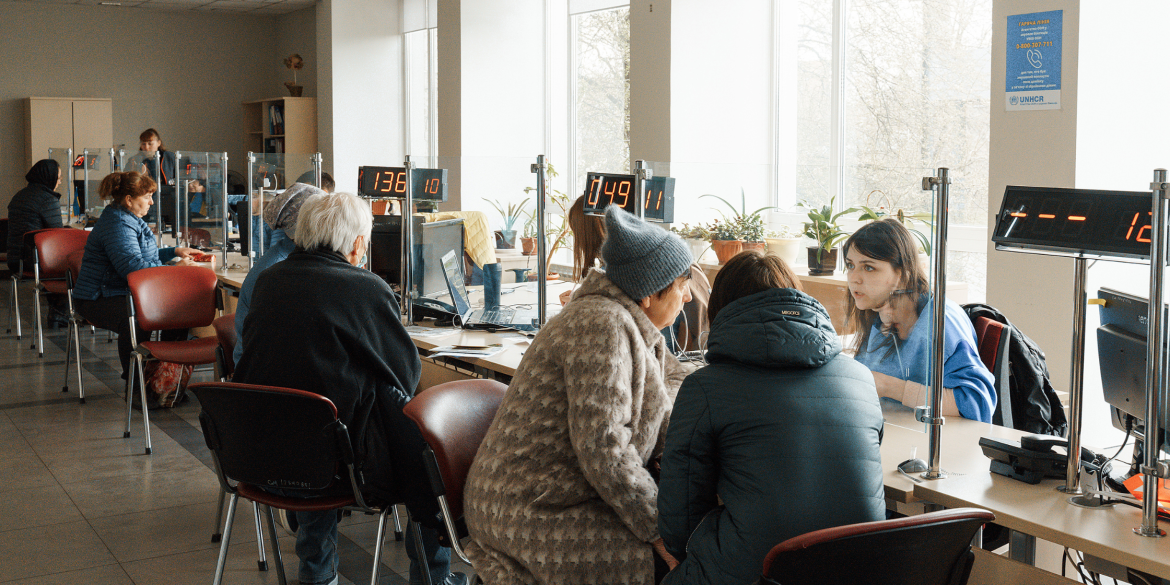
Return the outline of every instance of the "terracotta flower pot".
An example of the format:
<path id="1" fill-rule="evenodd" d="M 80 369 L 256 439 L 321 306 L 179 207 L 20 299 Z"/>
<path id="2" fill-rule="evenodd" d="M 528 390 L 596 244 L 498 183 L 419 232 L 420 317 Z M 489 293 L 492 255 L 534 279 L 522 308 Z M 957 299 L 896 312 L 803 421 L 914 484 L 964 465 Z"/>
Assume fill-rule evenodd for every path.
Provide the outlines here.
<path id="1" fill-rule="evenodd" d="M 522 255 L 536 255 L 536 238 L 531 238 L 521 237 L 522 251 Z"/>
<path id="2" fill-rule="evenodd" d="M 754 250 L 759 252 L 764 253 L 766 249 L 766 243 L 764 242 L 744 241 L 742 248 L 743 251 Z"/>
<path id="3" fill-rule="evenodd" d="M 744 242 L 741 240 L 714 240 L 710 243 L 718 259 L 719 264 L 725 264 L 734 256 L 742 251 Z"/>
<path id="4" fill-rule="evenodd" d="M 836 267 L 839 247 L 834 249 L 821 251 L 819 261 L 817 252 L 821 249 L 817 246 L 811 246 L 807 248 L 809 272 L 810 275 L 833 275 Z"/>

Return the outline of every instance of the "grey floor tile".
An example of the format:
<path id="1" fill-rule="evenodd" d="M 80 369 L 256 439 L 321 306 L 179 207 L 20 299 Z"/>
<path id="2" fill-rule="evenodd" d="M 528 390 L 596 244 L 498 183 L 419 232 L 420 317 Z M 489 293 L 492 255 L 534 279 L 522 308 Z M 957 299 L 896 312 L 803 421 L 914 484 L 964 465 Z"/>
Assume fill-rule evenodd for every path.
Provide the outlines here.
<path id="1" fill-rule="evenodd" d="M 28 453 L 24 454 L 14 454 L 0 455 L 0 493 L 35 487 L 50 486 L 57 486 L 57 481 L 42 460 L 34 454 Z"/>
<path id="2" fill-rule="evenodd" d="M 86 522 L 80 521 L 4 532 L 0 533 L 0 548 L 4 553 L 0 558 L 0 582 L 77 570 L 111 564 L 115 560 L 104 544 Z"/>
<path id="3" fill-rule="evenodd" d="M 219 550 L 214 548 L 124 563 L 123 567 L 137 585 L 206 585 L 212 581 Z M 275 567 L 270 567 L 269 571 L 259 571 L 256 564 L 255 547 L 250 544 L 236 545 L 233 539 L 225 567 L 224 582 L 233 585 L 276 585 L 278 581 Z M 286 574 L 290 583 L 296 583 L 297 565 L 293 538 L 287 537 L 280 540 Z"/>
<path id="4" fill-rule="evenodd" d="M 195 471 L 207 468 L 200 460 L 171 441 L 161 441 L 153 434 L 154 447 L 152 455 L 144 455 L 142 440 L 116 438 L 94 441 L 94 445 L 84 449 L 69 449 L 58 451 L 42 452 L 41 457 L 54 477 L 63 484 L 70 484 L 103 478 L 145 474 Z"/>
<path id="5" fill-rule="evenodd" d="M 28 578 L 10 582 L 5 585 L 68 585 L 89 584 L 112 585 L 133 585 L 133 581 L 117 563 L 93 568 Z"/>
<path id="6" fill-rule="evenodd" d="M 55 484 L 50 486 L 36 487 L 9 491 L 4 494 L 4 504 L 0 509 L 0 532 L 83 520 L 81 514 L 61 487 Z"/>
<path id="7" fill-rule="evenodd" d="M 205 468 L 200 470 L 102 478 L 92 481 L 64 484 L 64 488 L 87 519 L 167 508 L 190 504 L 216 501 L 220 488 L 213 472 Z"/>
<path id="8" fill-rule="evenodd" d="M 103 517 L 91 520 L 91 525 L 119 562 L 133 561 L 206 549 L 218 549 L 219 544 L 211 541 L 215 520 L 216 508 L 214 501 L 196 504 L 130 514 Z M 256 542 L 255 520 L 251 506 L 242 501 L 236 512 L 232 536 L 232 547 L 238 546 L 251 551 L 254 558 L 258 558 Z"/>

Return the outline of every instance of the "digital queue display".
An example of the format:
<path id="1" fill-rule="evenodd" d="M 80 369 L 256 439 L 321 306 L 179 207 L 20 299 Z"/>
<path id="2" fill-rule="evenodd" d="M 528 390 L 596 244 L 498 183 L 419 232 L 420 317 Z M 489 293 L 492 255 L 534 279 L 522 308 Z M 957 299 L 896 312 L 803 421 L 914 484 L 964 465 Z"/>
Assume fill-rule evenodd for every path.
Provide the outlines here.
<path id="1" fill-rule="evenodd" d="M 359 195 L 369 198 L 380 199 L 400 199 L 405 197 L 406 189 L 406 172 L 404 167 L 382 167 L 364 166 L 359 168 Z M 447 169 L 429 169 L 419 168 L 412 170 L 412 197 L 416 200 L 446 202 L 448 197 L 447 184 Z"/>
<path id="2" fill-rule="evenodd" d="M 1007 186 L 992 238 L 998 248 L 1028 248 L 1069 255 L 1148 259 L 1150 254 L 1152 207 L 1151 192 L 1136 192 Z"/>
<path id="3" fill-rule="evenodd" d="M 608 206 L 615 205 L 637 216 L 638 206 L 634 175 L 588 172 L 586 179 L 585 201 L 584 212 L 590 215 L 602 215 Z M 646 199 L 643 204 L 644 218 L 648 221 L 667 223 L 674 223 L 674 191 L 675 179 L 671 177 L 654 177 L 646 181 Z"/>

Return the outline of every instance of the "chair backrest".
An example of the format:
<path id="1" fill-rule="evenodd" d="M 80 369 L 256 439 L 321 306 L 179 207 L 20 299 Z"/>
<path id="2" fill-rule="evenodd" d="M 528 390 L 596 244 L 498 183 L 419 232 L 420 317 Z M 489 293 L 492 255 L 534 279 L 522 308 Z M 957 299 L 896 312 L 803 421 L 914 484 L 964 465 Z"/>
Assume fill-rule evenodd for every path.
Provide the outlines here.
<path id="1" fill-rule="evenodd" d="M 997 395 L 996 411 L 993 415 L 993 424 L 1014 428 L 1014 421 L 1010 388 L 1008 349 L 1011 333 L 1007 325 L 979 315 L 972 320 L 978 344 L 978 350 L 981 360 L 994 376 Z"/>
<path id="2" fill-rule="evenodd" d="M 212 325 L 215 331 L 219 344 L 217 351 L 217 361 L 224 376 L 230 378 L 234 372 L 233 352 L 237 342 L 237 334 L 234 321 L 234 312 L 219 317 L 214 320 Z"/>
<path id="3" fill-rule="evenodd" d="M 982 524 L 995 520 L 992 512 L 971 508 L 958 508 L 903 518 L 822 529 L 789 539 L 775 546 L 764 559 L 762 582 L 785 585 L 801 583 L 838 584 L 866 583 L 870 584 L 939 585 L 961 585 L 967 581 L 973 559 L 971 540 Z"/>
<path id="4" fill-rule="evenodd" d="M 208 230 L 200 228 L 190 228 L 188 231 L 188 242 L 191 247 L 209 247 L 211 243 L 211 236 Z"/>
<path id="5" fill-rule="evenodd" d="M 302 390 L 231 383 L 199 383 L 188 386 L 201 404 L 200 422 L 206 443 L 218 463 L 217 470 L 227 478 L 263 487 L 305 490 L 322 490 L 333 484 L 340 465 L 353 459 L 346 426 L 338 420 L 335 405 L 325 397 Z"/>
<path id="6" fill-rule="evenodd" d="M 476 379 L 454 381 L 434 386 L 417 394 L 404 408 L 403 412 L 417 424 L 425 441 L 434 452 L 441 478 L 431 478 L 433 487 L 438 495 L 445 495 L 453 519 L 462 516 L 463 485 L 475 455 L 498 409 L 507 388 L 504 384 L 493 380 Z M 436 486 L 436 479 L 441 479 L 441 484 Z"/>
<path id="7" fill-rule="evenodd" d="M 72 228 L 53 228 L 45 230 L 38 230 L 34 233 L 33 242 L 39 267 L 39 276 L 40 280 L 63 279 L 68 269 L 68 258 L 70 254 L 79 250 L 83 251 L 89 236 L 91 232 Z"/>
<path id="8" fill-rule="evenodd" d="M 22 242 L 20 263 L 22 277 L 28 279 L 34 278 L 34 257 L 36 248 L 35 243 L 35 237 L 41 233 L 57 229 L 71 229 L 69 228 L 44 228 L 46 229 L 34 230 L 25 233 L 21 238 Z"/>
<path id="9" fill-rule="evenodd" d="M 85 252 L 84 248 L 72 251 L 67 257 L 66 262 L 67 268 L 66 277 L 68 288 L 71 291 L 78 279 Z"/>
<path id="10" fill-rule="evenodd" d="M 216 316 L 217 304 L 217 278 L 212 270 L 199 266 L 164 266 L 142 269 L 130 273 L 127 279 L 134 305 L 134 314 L 140 327 L 149 331 L 211 326 Z"/>

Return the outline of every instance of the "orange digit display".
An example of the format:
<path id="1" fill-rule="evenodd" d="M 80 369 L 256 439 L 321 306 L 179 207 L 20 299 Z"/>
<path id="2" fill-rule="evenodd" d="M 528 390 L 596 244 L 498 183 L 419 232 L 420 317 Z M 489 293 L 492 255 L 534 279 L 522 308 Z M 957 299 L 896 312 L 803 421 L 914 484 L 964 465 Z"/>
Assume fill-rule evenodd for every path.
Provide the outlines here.
<path id="1" fill-rule="evenodd" d="M 1099 257 L 1115 257 L 1148 259 L 1153 236 L 1151 205 L 1153 196 L 1148 192 L 1113 191 L 1040 187 L 1008 186 L 1006 190 L 992 237 L 997 249 L 1029 249 L 1041 253 L 1084 258 Z"/>

